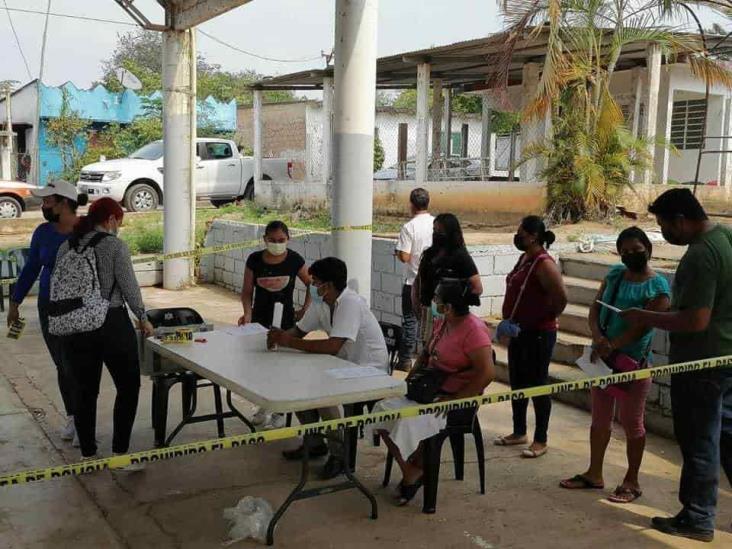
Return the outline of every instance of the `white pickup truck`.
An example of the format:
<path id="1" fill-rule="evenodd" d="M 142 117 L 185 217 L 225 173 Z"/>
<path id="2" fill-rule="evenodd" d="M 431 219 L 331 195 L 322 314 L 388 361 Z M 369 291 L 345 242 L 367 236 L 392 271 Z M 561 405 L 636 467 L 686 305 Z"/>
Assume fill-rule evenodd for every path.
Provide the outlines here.
<path id="1" fill-rule="evenodd" d="M 121 203 L 130 211 L 137 212 L 155 210 L 163 201 L 163 141 L 155 141 L 144 146 L 126 158 L 97 162 L 83 167 L 77 185 L 79 191 L 87 193 L 91 201 L 107 196 Z M 252 199 L 254 195 L 254 158 L 241 156 L 234 142 L 215 138 L 197 138 L 196 189 L 197 199 L 208 199 L 215 207 L 241 199 Z M 291 178 L 292 162 L 285 159 L 262 159 L 263 180 L 282 180 Z"/>

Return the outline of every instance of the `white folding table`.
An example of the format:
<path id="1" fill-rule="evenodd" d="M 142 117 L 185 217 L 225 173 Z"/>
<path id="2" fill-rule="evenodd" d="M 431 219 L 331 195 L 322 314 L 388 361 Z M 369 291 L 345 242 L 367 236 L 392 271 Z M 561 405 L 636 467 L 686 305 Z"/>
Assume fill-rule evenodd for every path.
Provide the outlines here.
<path id="1" fill-rule="evenodd" d="M 338 380 L 328 370 L 354 367 L 353 363 L 328 355 L 309 354 L 282 348 L 275 351 L 266 350 L 266 334 L 236 336 L 220 331 L 194 334 L 195 339 L 206 339 L 204 343 L 176 344 L 164 344 L 153 338 L 146 340 L 147 351 L 168 359 L 269 411 L 285 413 L 342 405 L 347 416 L 352 405 L 397 396 L 403 396 L 406 392 L 405 382 L 387 375 Z M 272 545 L 275 525 L 292 502 L 341 490 L 357 488 L 371 501 L 373 519 L 377 518 L 377 506 L 375 498 L 351 473 L 351 443 L 347 438 L 344 442 L 345 480 L 338 484 L 305 490 L 309 472 L 306 442 L 299 483 L 276 512 L 269 526 L 267 543 Z M 349 429 L 345 437 L 355 437 L 354 429 Z"/>

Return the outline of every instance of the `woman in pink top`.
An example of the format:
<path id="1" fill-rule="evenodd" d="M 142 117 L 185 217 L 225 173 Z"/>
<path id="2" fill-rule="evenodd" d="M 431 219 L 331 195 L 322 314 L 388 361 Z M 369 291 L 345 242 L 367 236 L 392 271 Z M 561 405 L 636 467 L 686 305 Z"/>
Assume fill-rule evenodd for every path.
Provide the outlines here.
<path id="1" fill-rule="evenodd" d="M 443 371 L 445 376 L 436 401 L 452 400 L 480 395 L 488 384 L 494 379 L 494 365 L 489 331 L 484 321 L 469 312 L 470 284 L 468 280 L 444 279 L 436 288 L 432 306 L 435 319 L 433 334 L 424 353 L 420 357 L 412 372 L 422 367 L 434 368 Z M 382 424 L 375 429 L 382 437 L 401 470 L 403 477 L 400 487 L 399 501 L 403 505 L 412 499 L 422 484 L 422 441 L 440 432 L 446 426 L 446 416 L 424 415 Z M 417 404 L 404 397 L 380 401 L 374 410 L 389 410 Z M 450 413 L 470 412 L 471 416 L 476 412 L 474 408 Z"/>
<path id="2" fill-rule="evenodd" d="M 547 384 L 549 366 L 556 341 L 557 319 L 567 305 L 567 295 L 559 269 L 547 250 L 556 238 L 553 232 L 547 230 L 542 220 L 537 215 L 524 218 L 514 238 L 514 245 L 523 253 L 506 280 L 506 293 L 503 306 L 503 318 L 519 325 L 520 333 L 511 337 L 508 346 L 509 378 L 512 389 L 520 389 Z M 547 450 L 547 434 L 551 408 L 551 396 L 532 397 L 536 421 L 533 441 L 529 447 L 522 452 L 522 457 L 535 458 L 544 455 Z M 528 399 L 512 400 L 513 432 L 494 441 L 499 446 L 521 445 L 527 442 L 527 417 Z"/>

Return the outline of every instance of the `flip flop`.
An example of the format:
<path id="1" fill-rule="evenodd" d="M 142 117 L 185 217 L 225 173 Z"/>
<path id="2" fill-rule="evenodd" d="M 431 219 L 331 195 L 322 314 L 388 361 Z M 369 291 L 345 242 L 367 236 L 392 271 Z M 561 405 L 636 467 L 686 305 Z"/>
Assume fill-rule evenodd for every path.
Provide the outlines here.
<path id="1" fill-rule="evenodd" d="M 546 454 L 548 450 L 548 447 L 545 447 L 539 450 L 534 450 L 529 448 L 522 450 L 521 457 L 529 459 L 534 459 L 542 456 Z"/>
<path id="2" fill-rule="evenodd" d="M 617 486 L 615 490 L 607 499 L 612 502 L 617 503 L 623 504 L 630 503 L 642 496 L 642 491 L 637 489 L 620 486 Z"/>
<path id="3" fill-rule="evenodd" d="M 397 506 L 404 506 L 408 504 L 416 495 L 422 486 L 423 484 L 423 479 L 421 476 L 415 483 L 407 485 L 402 483 L 400 490 L 400 496 L 397 502 Z"/>
<path id="4" fill-rule="evenodd" d="M 604 483 L 594 483 L 582 475 L 577 473 L 574 477 L 560 481 L 559 485 L 563 488 L 571 490 L 584 489 L 604 489 Z M 578 483 L 572 486 L 570 483 Z"/>
<path id="5" fill-rule="evenodd" d="M 497 446 L 508 446 L 521 445 L 526 443 L 527 441 L 526 437 L 524 437 L 513 439 L 508 436 L 503 436 L 497 438 L 493 440 L 493 444 Z"/>

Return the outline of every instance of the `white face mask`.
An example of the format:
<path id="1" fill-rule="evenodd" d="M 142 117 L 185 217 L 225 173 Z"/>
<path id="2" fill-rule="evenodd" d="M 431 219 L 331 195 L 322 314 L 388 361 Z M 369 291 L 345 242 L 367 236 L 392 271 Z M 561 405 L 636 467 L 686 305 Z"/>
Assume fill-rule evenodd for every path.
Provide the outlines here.
<path id="1" fill-rule="evenodd" d="M 270 254 L 277 256 L 284 254 L 287 250 L 287 242 L 278 243 L 272 242 L 267 242 L 266 247 Z"/>

